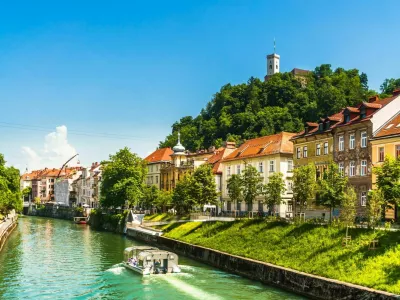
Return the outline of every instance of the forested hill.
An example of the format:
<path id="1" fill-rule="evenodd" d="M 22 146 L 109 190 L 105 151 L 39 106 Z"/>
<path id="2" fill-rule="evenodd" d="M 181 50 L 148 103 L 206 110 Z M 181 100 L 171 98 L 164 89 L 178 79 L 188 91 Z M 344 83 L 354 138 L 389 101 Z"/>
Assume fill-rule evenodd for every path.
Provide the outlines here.
<path id="1" fill-rule="evenodd" d="M 304 78 L 296 77 L 291 73 L 281 73 L 273 75 L 267 82 L 251 77 L 247 83 L 235 85 L 228 84 L 223 86 L 220 91 L 215 94 L 212 99 L 197 117 L 185 116 L 172 125 L 172 133 L 166 137 L 165 141 L 159 143 L 159 147 L 173 147 L 177 141 L 177 133 L 180 129 L 182 142 L 187 149 L 192 151 L 213 146 L 219 147 L 226 140 L 235 141 L 239 144 L 245 140 L 284 131 L 297 132 L 302 130 L 305 121 L 316 121 L 321 117 L 325 117 L 334 113 L 347 106 L 352 106 L 367 100 L 369 96 L 377 94 L 377 92 L 369 90 L 367 75 L 355 69 L 347 70 L 339 68 L 333 71 L 330 65 L 325 64 L 318 67 Z M 396 86 L 400 86 L 400 79 L 385 80 L 381 87 L 382 93 L 391 93 Z"/>

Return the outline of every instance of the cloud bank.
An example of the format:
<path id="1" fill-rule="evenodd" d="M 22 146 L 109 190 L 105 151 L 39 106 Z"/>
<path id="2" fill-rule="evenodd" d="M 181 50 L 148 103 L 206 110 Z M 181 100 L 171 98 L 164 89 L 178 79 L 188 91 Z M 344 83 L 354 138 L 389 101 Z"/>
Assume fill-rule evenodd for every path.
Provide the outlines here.
<path id="1" fill-rule="evenodd" d="M 46 167 L 51 168 L 60 168 L 66 161 L 77 153 L 76 149 L 70 144 L 69 145 L 67 137 L 68 135 L 68 131 L 66 125 L 61 125 L 63 126 L 56 127 L 56 131 L 50 133 L 45 136 L 43 148 L 41 149 L 35 150 L 30 147 L 26 146 L 22 146 L 22 153 L 27 166 L 29 170 L 41 169 Z M 77 165 L 77 158 L 74 158 L 68 165 Z"/>

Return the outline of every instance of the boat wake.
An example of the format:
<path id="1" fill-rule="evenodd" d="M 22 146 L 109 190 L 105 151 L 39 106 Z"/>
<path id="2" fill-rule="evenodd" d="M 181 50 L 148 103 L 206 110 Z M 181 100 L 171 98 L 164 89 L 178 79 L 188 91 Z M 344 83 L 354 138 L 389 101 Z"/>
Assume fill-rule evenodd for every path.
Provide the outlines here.
<path id="1" fill-rule="evenodd" d="M 106 270 L 105 272 L 110 272 L 116 275 L 120 275 L 125 269 L 125 267 L 123 267 L 121 263 L 119 264 L 117 264 Z"/>
<path id="2" fill-rule="evenodd" d="M 174 276 L 161 276 L 159 277 L 163 279 L 180 291 L 185 293 L 190 296 L 196 299 L 203 299 L 207 300 L 212 299 L 223 299 L 217 295 L 205 292 L 204 290 L 195 287 L 181 280 Z"/>

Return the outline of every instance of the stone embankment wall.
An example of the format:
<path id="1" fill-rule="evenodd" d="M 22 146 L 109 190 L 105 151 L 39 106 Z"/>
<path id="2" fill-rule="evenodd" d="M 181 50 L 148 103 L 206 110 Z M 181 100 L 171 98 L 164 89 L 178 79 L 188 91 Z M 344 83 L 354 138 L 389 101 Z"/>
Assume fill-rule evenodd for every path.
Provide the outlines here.
<path id="1" fill-rule="evenodd" d="M 391 299 L 400 299 L 400 296 L 364 287 L 313 275 L 274 265 L 237 256 L 211 249 L 186 243 L 160 236 L 156 236 L 128 229 L 126 234 L 129 236 L 163 248 L 170 249 L 177 253 L 208 264 L 223 270 L 287 290 L 294 293 L 299 294 L 315 299 L 361 299 L 365 300 L 370 299 L 378 299 L 382 300 Z"/>
<path id="2" fill-rule="evenodd" d="M 15 228 L 17 226 L 17 222 L 18 216 L 14 213 L 13 213 L 9 215 L 7 220 L 4 222 L 0 223 L 0 251 L 1 251 L 7 239 L 11 233 Z"/>
<path id="3" fill-rule="evenodd" d="M 32 208 L 28 214 L 28 215 L 45 217 L 54 218 L 60 219 L 73 220 L 74 217 L 77 217 L 82 216 L 82 212 L 80 212 L 74 209 L 75 208 L 66 207 L 58 206 L 60 207 L 54 206 L 46 206 L 38 209 L 34 207 L 32 207 Z"/>

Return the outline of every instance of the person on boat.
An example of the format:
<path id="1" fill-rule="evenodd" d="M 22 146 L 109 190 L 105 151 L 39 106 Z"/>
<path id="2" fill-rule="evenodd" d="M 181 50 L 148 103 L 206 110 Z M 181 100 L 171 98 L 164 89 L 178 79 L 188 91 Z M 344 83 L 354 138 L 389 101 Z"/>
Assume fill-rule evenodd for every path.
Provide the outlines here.
<path id="1" fill-rule="evenodd" d="M 136 267 L 137 265 L 137 261 L 136 257 L 133 257 L 131 262 L 132 266 Z"/>

